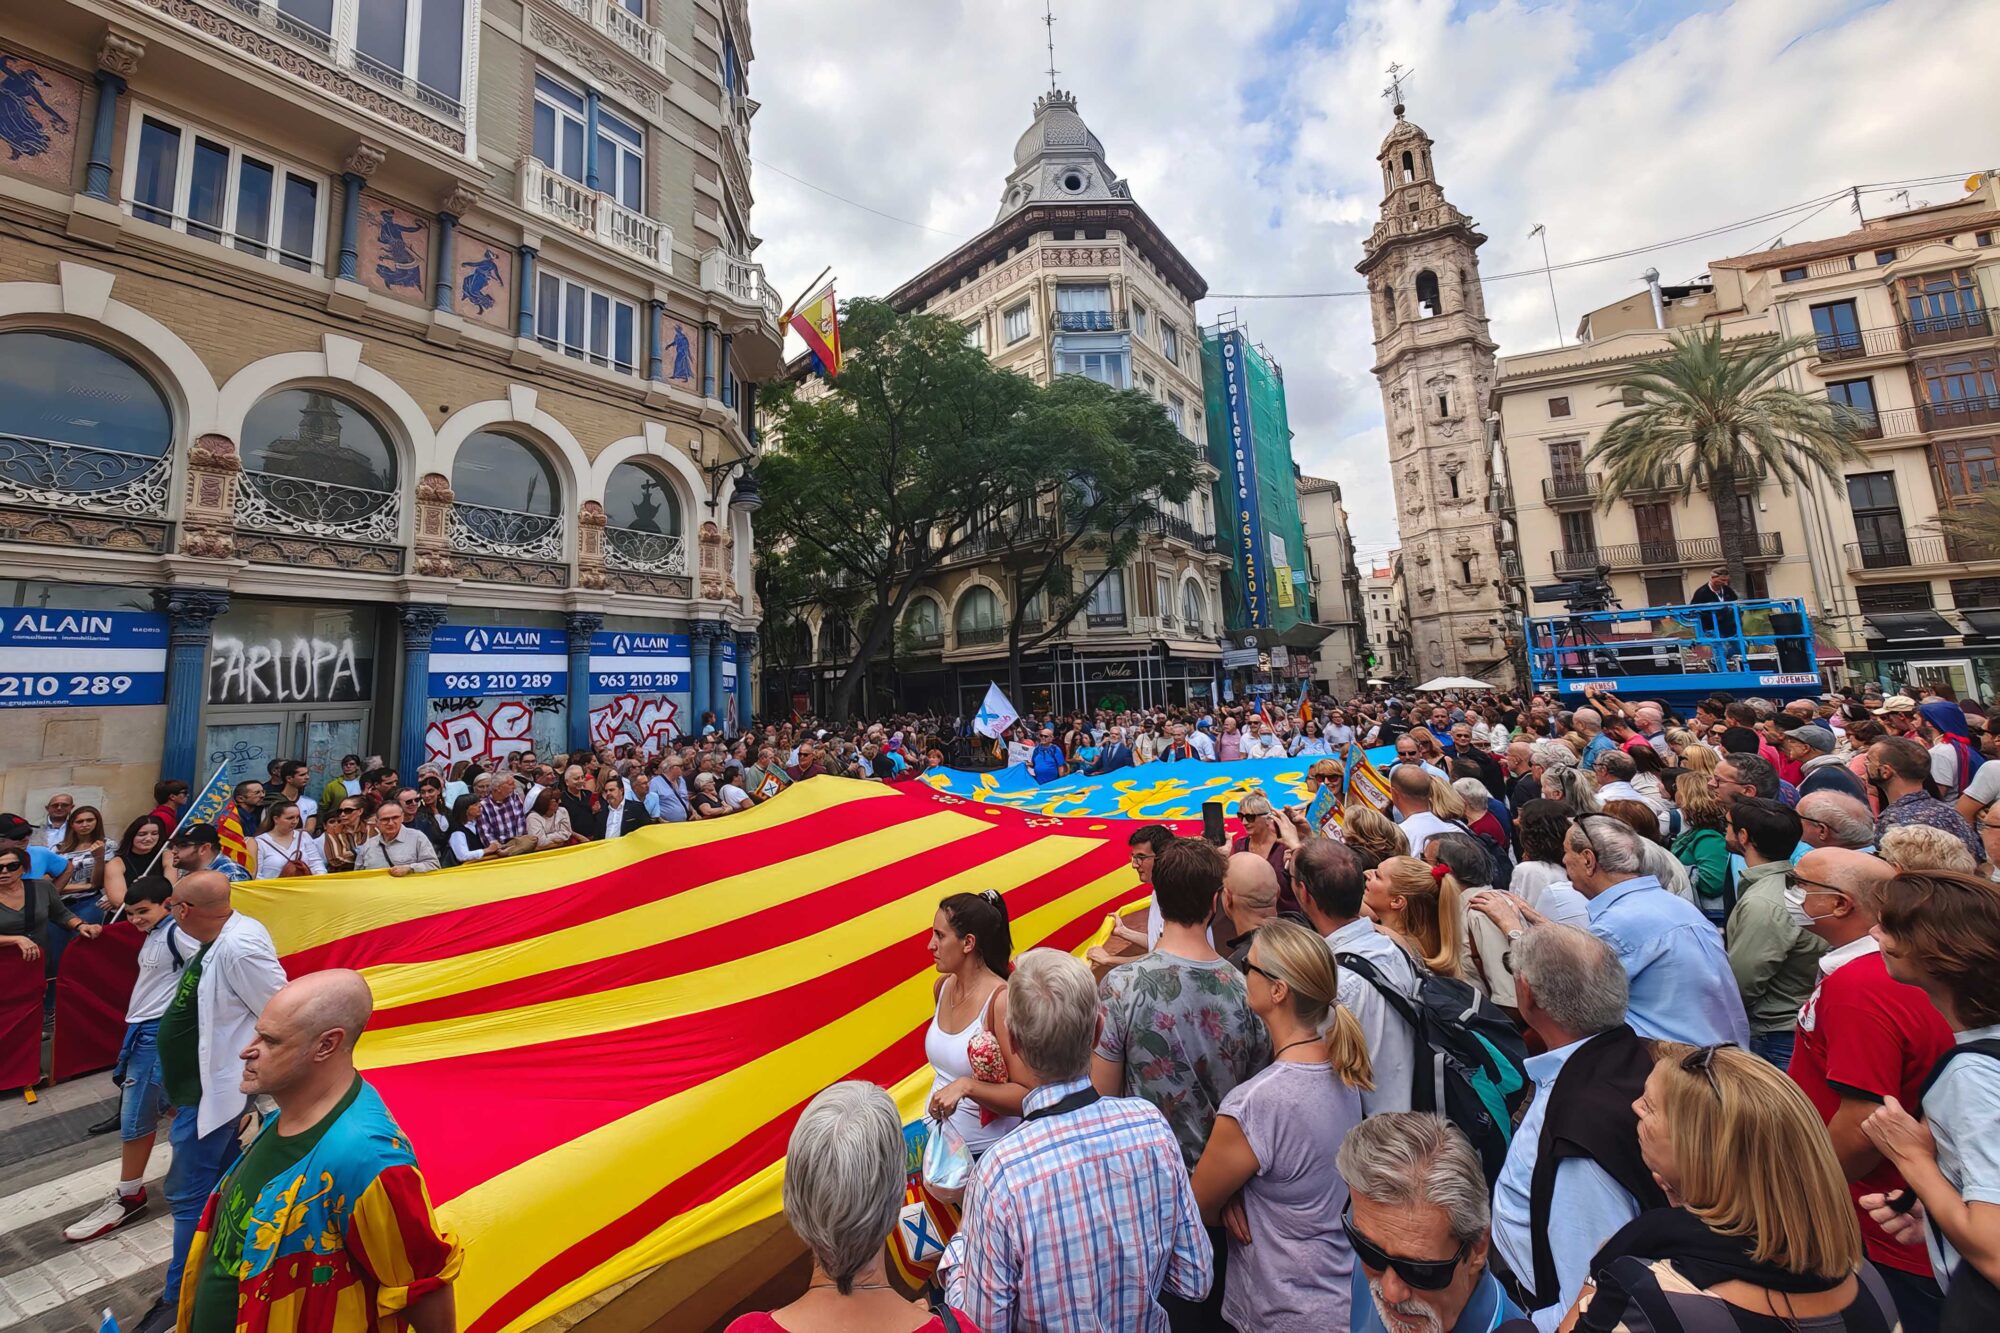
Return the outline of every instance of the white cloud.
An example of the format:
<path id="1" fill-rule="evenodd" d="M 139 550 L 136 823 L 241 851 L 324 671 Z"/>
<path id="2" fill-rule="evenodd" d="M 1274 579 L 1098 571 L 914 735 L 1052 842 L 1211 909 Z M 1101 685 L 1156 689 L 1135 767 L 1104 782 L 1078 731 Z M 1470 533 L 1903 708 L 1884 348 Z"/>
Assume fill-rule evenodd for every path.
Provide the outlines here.
<path id="1" fill-rule="evenodd" d="M 1540 264 L 1530 227 L 1545 223 L 1556 263 L 1691 233 L 1846 187 L 2000 165 L 1991 128 L 2000 118 L 1990 53 L 2000 48 L 2000 5 L 1990 0 L 1750 0 L 1698 5 L 1692 0 L 1499 0 L 1476 8 L 1446 0 L 1241 0 L 1224 7 L 1202 0 L 1063 0 L 1056 27 L 1058 75 L 1138 199 L 1219 293 L 1348 290 L 1381 194 L 1373 153 L 1391 118 L 1379 94 L 1391 59 L 1415 68 L 1408 113 L 1433 136 L 1439 180 L 1489 237 L 1481 262 L 1488 276 Z M 830 263 L 845 295 L 885 293 L 989 224 L 1035 96 L 1047 87 L 1040 4 L 1023 0 L 755 0 L 755 156 L 816 185 L 939 232 L 888 221 L 759 168 L 754 171 L 761 256 L 786 297 Z M 1309 472 L 1341 479 L 1363 552 L 1394 542 L 1393 515 L 1365 302 L 1209 300 L 1204 320 L 1234 306 L 1285 368 L 1297 461 Z M 1555 275 L 1565 334 L 1583 311 L 1633 291 L 1648 264 L 1673 282 L 1775 237 L 1778 223 Z M 1503 354 L 1548 346 L 1556 331 L 1540 274 L 1488 284 L 1488 310 Z M 1842 202 L 1784 232 L 1793 242 L 1842 230 L 1853 218 Z M 1938 202 L 1957 192 L 1949 183 L 1915 192 Z M 1863 197 L 1872 216 L 1891 207 L 1882 193 Z"/>

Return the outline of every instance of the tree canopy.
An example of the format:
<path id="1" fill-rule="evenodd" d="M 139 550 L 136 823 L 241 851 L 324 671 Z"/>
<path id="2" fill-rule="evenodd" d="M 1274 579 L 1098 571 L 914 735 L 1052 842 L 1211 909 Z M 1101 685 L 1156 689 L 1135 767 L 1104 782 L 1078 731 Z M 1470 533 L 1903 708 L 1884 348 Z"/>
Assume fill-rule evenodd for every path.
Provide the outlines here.
<path id="1" fill-rule="evenodd" d="M 1143 394 L 1066 376 L 1046 386 L 991 364 L 949 317 L 901 314 L 881 301 L 860 299 L 842 306 L 844 364 L 838 380 L 811 388 L 787 382 L 765 390 L 769 448 L 758 469 L 760 545 L 784 555 L 786 590 L 822 586 L 860 632 L 832 700 L 836 716 L 850 712 L 869 660 L 892 643 L 895 627 L 910 598 L 945 563 L 962 555 L 1011 553 L 1019 581 L 1010 591 L 1009 648 L 1018 660 L 1026 607 L 1040 592 L 1047 615 L 1034 643 L 1055 631 L 1089 596 L 1090 584 L 1074 574 L 1073 557 L 1091 551 L 1113 569 L 1131 557 L 1142 522 L 1157 511 L 1159 497 L 1183 501 L 1195 486 L 1200 451 L 1178 433 L 1160 405 Z M 766 598 L 767 624 L 786 613 Z"/>

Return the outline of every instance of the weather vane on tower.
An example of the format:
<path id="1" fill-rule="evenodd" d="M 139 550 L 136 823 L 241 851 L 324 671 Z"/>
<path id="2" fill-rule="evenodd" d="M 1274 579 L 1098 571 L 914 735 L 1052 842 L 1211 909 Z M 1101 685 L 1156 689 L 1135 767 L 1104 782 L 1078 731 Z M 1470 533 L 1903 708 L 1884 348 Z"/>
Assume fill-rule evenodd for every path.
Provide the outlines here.
<path id="1" fill-rule="evenodd" d="M 1047 47 L 1049 60 L 1048 73 L 1052 92 L 1057 91 L 1057 76 L 1059 72 L 1055 65 L 1053 38 L 1053 25 L 1055 21 L 1052 11 L 1052 0 L 1045 0 L 1045 14 L 1044 21 L 1047 32 Z"/>
<path id="2" fill-rule="evenodd" d="M 1392 100 L 1394 113 L 1399 117 L 1403 115 L 1405 107 L 1402 84 L 1414 71 L 1401 66 L 1399 62 L 1392 62 L 1385 72 L 1390 76 L 1391 82 L 1381 95 Z"/>

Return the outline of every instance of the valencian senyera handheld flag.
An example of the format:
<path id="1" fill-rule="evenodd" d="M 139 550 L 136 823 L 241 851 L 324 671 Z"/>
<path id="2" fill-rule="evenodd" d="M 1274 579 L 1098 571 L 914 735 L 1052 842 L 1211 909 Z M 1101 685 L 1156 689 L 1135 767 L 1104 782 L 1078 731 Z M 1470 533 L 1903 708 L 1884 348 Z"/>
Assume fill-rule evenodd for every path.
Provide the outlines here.
<path id="1" fill-rule="evenodd" d="M 837 378 L 842 362 L 838 309 L 833 284 L 829 283 L 817 294 L 799 303 L 788 315 L 786 322 L 801 336 L 815 360 L 818 369 L 829 378 Z"/>
<path id="2" fill-rule="evenodd" d="M 619 1281 L 779 1212 L 783 1152 L 794 1120 L 810 1097 L 841 1078 L 869 1079 L 891 1089 L 910 1122 L 918 1122 L 931 1086 L 922 1040 L 933 1013 L 934 966 L 924 945 L 940 900 L 955 892 L 995 889 L 1006 896 L 1016 950 L 1043 944 L 1077 952 L 1097 941 L 1105 914 L 1142 900 L 1120 820 L 1048 818 L 940 793 L 818 776 L 723 821 L 658 825 L 619 839 L 401 879 L 372 872 L 237 884 L 233 905 L 267 924 L 290 975 L 336 966 L 361 969 L 377 1000 L 357 1061 L 413 1145 L 441 1220 L 466 1246 L 455 1299 L 465 1333 L 500 1333 L 523 1328 Z"/>
<path id="3" fill-rule="evenodd" d="M 985 773 L 947 768 L 932 769 L 905 786 L 924 787 L 985 803 L 1062 817 L 1092 816 L 1144 820 L 1199 819 L 1205 802 L 1221 802 L 1226 816 L 1234 816 L 1238 802 L 1251 791 L 1262 790 L 1275 807 L 1309 804 L 1318 794 L 1308 777 L 1315 756 L 1284 759 L 1253 759 L 1228 762 L 1154 762 L 1098 776 L 1074 775 L 1039 785 L 1025 767 L 1016 766 Z M 1332 814 L 1356 796 L 1380 811 L 1388 805 L 1388 784 L 1373 756 L 1394 757 L 1393 747 L 1378 747 L 1372 755 L 1355 748 L 1343 769 L 1343 781 Z"/>
<path id="4" fill-rule="evenodd" d="M 231 799 L 233 788 L 226 775 L 228 765 L 226 759 L 218 767 L 184 811 L 179 821 L 180 826 L 206 822 L 216 827 L 221 851 L 240 866 L 250 869 L 248 838 Z"/>

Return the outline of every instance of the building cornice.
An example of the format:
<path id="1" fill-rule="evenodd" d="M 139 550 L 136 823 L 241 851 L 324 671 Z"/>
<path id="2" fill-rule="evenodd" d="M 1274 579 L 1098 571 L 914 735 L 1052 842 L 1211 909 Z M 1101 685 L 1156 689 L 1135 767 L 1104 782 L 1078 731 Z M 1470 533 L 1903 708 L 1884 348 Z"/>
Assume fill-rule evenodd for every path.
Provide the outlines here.
<path id="1" fill-rule="evenodd" d="M 1135 201 L 1119 201 L 1089 204 L 1033 203 L 1002 219 L 889 294 L 888 303 L 904 312 L 921 306 L 963 278 L 975 275 L 982 264 L 1028 237 L 1053 227 L 1117 227 L 1160 271 L 1186 301 L 1194 303 L 1208 294 L 1205 280 Z"/>

